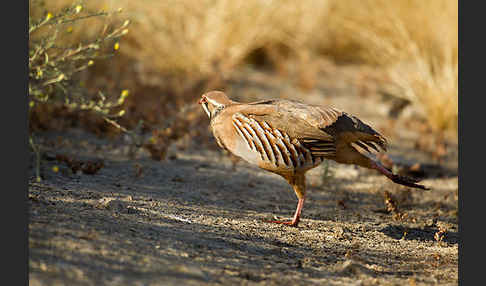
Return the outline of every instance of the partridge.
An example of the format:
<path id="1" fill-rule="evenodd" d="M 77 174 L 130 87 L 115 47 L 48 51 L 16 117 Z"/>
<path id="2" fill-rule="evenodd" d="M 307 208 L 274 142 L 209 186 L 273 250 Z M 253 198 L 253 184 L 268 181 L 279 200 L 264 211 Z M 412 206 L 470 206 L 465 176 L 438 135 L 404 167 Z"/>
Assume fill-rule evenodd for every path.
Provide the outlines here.
<path id="1" fill-rule="evenodd" d="M 357 165 L 362 167 L 376 170 L 394 182 L 398 184 L 421 189 L 429 189 L 416 183 L 420 180 L 395 174 L 383 166 L 374 154 L 378 152 L 387 150 L 387 140 L 371 127 L 352 115 L 334 108 L 306 104 L 291 100 L 277 99 L 266 100 L 249 103 L 240 103 L 229 99 L 225 93 L 220 91 L 211 91 L 202 95 L 199 101 L 210 120 L 210 127 L 218 145 L 222 148 L 250 163 L 281 176 L 291 185 L 298 199 L 296 211 L 291 221 L 268 221 L 297 227 L 306 196 L 305 172 L 319 165 L 324 159 L 333 160 L 339 163 Z"/>

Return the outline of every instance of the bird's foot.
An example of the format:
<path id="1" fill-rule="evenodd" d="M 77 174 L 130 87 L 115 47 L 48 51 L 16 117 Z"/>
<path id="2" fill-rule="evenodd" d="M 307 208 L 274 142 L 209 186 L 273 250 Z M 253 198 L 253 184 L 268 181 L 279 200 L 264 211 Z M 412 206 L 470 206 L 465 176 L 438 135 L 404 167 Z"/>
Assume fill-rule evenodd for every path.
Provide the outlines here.
<path id="1" fill-rule="evenodd" d="M 392 171 L 387 169 L 384 167 L 378 162 L 373 162 L 372 168 L 374 168 L 387 177 L 395 183 L 410 187 L 417 188 L 425 190 L 429 190 L 429 188 L 419 184 L 416 183 L 420 181 L 420 179 L 413 178 L 405 176 L 392 173 Z"/>
<path id="2" fill-rule="evenodd" d="M 274 220 L 267 220 L 263 219 L 264 222 L 271 223 L 282 224 L 294 227 L 297 227 L 299 222 L 299 220 L 286 221 Z"/>

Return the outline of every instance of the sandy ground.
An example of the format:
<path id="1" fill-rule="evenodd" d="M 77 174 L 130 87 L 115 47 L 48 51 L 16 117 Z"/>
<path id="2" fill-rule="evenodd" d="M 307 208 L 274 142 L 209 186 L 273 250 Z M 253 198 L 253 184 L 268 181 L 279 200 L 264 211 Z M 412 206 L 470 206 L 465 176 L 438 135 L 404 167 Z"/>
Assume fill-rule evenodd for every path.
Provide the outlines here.
<path id="1" fill-rule="evenodd" d="M 299 228 L 267 223 L 262 219 L 291 218 L 298 202 L 290 187 L 282 178 L 241 161 L 234 165 L 227 155 L 213 148 L 179 148 L 177 144 L 171 147 L 167 161 L 153 161 L 147 152 L 140 150 L 133 159 L 128 156 L 128 145 L 124 137 L 116 140 L 101 139 L 79 129 L 60 133 L 48 132 L 36 135 L 45 153 L 42 168 L 44 181 L 35 183 L 32 167 L 29 185 L 29 285 L 309 285 L 458 285 L 458 207 L 457 145 L 450 144 L 441 174 L 429 175 L 421 182 L 433 189 L 429 191 L 414 190 L 394 184 L 374 171 L 329 162 L 310 171 L 307 176 L 308 194 Z M 351 93 L 320 90 L 314 94 L 302 96 L 304 102 L 331 104 L 355 114 L 380 129 L 386 127 L 385 117 L 388 106 L 376 97 L 361 97 Z M 390 156 L 407 163 L 436 164 L 430 155 L 413 149 L 414 143 L 422 134 L 404 130 L 391 135 Z M 59 153 L 82 160 L 103 160 L 103 167 L 95 174 L 73 173 L 65 164 L 54 159 Z M 261 89 L 255 88 L 239 96 L 266 98 L 272 96 Z M 386 211 L 385 192 L 389 193 L 398 209 L 392 212 Z M 396 121 L 394 126 L 404 126 L 404 119 Z M 290 97 L 290 93 L 282 93 L 280 97 Z M 52 170 L 53 165 L 59 167 L 58 173 Z"/>

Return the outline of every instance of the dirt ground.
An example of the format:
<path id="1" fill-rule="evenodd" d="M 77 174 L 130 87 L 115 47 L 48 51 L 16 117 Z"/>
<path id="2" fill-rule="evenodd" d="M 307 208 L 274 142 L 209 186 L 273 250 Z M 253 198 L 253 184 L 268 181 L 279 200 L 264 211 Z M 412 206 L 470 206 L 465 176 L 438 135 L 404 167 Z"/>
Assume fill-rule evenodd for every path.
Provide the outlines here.
<path id="1" fill-rule="evenodd" d="M 299 228 L 267 223 L 262 219 L 291 218 L 298 202 L 290 187 L 282 178 L 241 161 L 235 164 L 224 152 L 197 142 L 186 143 L 183 139 L 170 147 L 167 160 L 153 161 L 145 150 L 139 149 L 133 158 L 128 155 L 129 143 L 127 138 L 105 139 L 77 129 L 61 132 L 47 132 L 36 135 L 44 153 L 42 168 L 43 182 L 35 183 L 33 166 L 29 183 L 29 285 L 343 285 L 458 285 L 458 203 L 457 142 L 449 142 L 442 162 L 438 162 L 431 153 L 414 148 L 425 135 L 408 124 L 413 113 L 391 120 L 387 115 L 392 103 L 377 95 L 362 96 L 344 83 L 322 84 L 309 94 L 259 75 L 242 82 L 233 82 L 231 90 L 240 101 L 278 97 L 299 99 L 305 102 L 333 105 L 356 115 L 387 135 L 390 142 L 389 156 L 407 167 L 417 163 L 426 169 L 422 183 L 433 190 L 428 191 L 416 190 L 394 184 L 376 172 L 352 166 L 326 163 L 310 171 L 307 176 L 308 194 Z M 99 160 L 104 164 L 95 174 L 73 173 L 66 164 L 55 159 L 59 153 L 82 161 Z"/>

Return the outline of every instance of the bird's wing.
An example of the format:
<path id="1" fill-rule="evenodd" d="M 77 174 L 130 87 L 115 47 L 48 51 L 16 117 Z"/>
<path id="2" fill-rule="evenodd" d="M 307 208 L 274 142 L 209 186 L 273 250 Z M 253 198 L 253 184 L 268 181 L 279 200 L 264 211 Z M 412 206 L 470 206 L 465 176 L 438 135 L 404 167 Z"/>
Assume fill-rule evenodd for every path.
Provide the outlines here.
<path id="1" fill-rule="evenodd" d="M 334 108 L 314 105 L 309 105 L 287 100 L 268 100 L 242 105 L 241 113 L 260 122 L 264 122 L 270 126 L 288 134 L 290 138 L 296 139 L 305 147 L 309 149 L 314 156 L 333 157 L 336 153 L 337 144 L 350 144 L 359 151 L 371 154 L 387 149 L 387 143 L 385 138 L 368 125 L 363 122 L 358 118 L 347 113 Z"/>
<path id="2" fill-rule="evenodd" d="M 336 151 L 335 139 L 332 135 L 325 132 L 321 128 L 332 124 L 341 112 L 334 109 L 324 109 L 314 106 L 307 105 L 292 101 L 282 100 L 270 100 L 268 101 L 262 101 L 241 105 L 238 112 L 240 114 L 264 125 L 277 130 L 281 133 L 287 135 L 292 140 L 296 140 L 305 147 L 311 151 L 312 155 L 317 156 L 333 156 Z"/>

